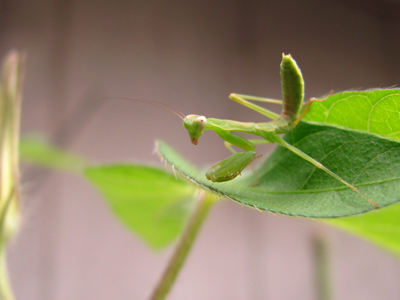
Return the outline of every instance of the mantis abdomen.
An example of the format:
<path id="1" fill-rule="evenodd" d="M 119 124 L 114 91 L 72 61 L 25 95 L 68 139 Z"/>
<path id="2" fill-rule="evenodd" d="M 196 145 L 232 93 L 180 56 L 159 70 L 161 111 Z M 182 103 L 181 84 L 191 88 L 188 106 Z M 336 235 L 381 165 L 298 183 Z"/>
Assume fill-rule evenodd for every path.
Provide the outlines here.
<path id="1" fill-rule="evenodd" d="M 283 105 L 281 117 L 287 120 L 292 122 L 296 120 L 298 116 L 303 103 L 304 95 L 304 81 L 300 70 L 296 62 L 292 59 L 290 55 L 283 55 L 282 61 L 280 65 L 281 84 Z"/>

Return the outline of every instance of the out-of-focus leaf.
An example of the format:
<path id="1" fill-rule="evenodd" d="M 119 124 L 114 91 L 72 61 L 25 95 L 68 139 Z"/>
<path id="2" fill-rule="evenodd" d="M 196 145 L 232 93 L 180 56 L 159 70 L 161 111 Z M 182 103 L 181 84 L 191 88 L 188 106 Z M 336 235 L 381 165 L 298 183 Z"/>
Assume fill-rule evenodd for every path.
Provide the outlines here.
<path id="1" fill-rule="evenodd" d="M 155 248 L 161 248 L 165 246 L 175 239 L 181 232 L 191 210 L 194 197 L 195 188 L 163 170 L 152 167 L 140 165 L 108 165 L 104 166 L 89 167 L 85 171 L 85 175 L 99 190 L 105 198 L 108 204 L 114 213 L 129 229 L 137 234 L 142 238 L 150 245 Z"/>
<path id="2" fill-rule="evenodd" d="M 400 259 L 400 204 L 398 203 L 376 211 L 369 212 L 365 214 L 353 216 L 345 218 L 334 219 L 326 220 L 327 223 L 333 225 L 362 237 L 377 244 L 382 247 L 396 254 Z"/>
<path id="3" fill-rule="evenodd" d="M 44 167 L 49 168 L 76 172 L 81 171 L 85 164 L 85 160 L 81 157 L 77 155 L 69 153 L 53 146 L 41 139 L 33 137 L 26 137 L 21 140 L 19 151 L 21 160 L 33 164 Z"/>

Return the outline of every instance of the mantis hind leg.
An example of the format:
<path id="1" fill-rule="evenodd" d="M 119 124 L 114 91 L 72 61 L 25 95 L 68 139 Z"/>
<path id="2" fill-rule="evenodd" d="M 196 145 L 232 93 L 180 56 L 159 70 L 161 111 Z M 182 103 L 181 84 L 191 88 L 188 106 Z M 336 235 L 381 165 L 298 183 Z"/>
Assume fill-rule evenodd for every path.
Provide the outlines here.
<path id="1" fill-rule="evenodd" d="M 346 181 L 336 174 L 327 168 L 322 164 L 305 153 L 293 146 L 288 143 L 284 140 L 278 135 L 271 135 L 271 140 L 277 143 L 281 146 L 286 148 L 299 156 L 325 172 L 339 181 L 361 196 L 366 200 L 372 205 L 376 207 L 380 206 L 379 205 L 371 200 L 371 199 L 360 191 L 354 186 Z"/>

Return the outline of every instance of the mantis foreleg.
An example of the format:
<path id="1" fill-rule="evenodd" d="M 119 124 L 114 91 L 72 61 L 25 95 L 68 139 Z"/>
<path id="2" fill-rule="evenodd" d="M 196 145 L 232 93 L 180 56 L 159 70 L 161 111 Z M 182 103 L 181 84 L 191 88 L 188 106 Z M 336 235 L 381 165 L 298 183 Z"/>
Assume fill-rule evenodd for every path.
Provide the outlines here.
<path id="1" fill-rule="evenodd" d="M 236 134 L 227 131 L 222 130 L 215 132 L 225 141 L 225 145 L 227 145 L 229 150 L 234 154 L 230 157 L 219 162 L 214 165 L 207 171 L 206 178 L 214 182 L 222 182 L 234 179 L 235 177 L 239 175 L 242 171 L 254 158 L 256 154 L 256 149 L 253 143 L 246 139 Z M 238 153 L 230 146 L 234 145 L 246 151 Z"/>

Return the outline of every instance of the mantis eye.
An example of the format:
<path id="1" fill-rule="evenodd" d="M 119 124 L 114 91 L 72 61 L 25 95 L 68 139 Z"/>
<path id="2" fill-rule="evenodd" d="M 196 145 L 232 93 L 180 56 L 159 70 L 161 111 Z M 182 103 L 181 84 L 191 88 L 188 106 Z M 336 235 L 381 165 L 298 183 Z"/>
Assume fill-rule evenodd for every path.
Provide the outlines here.
<path id="1" fill-rule="evenodd" d="M 198 116 L 200 117 L 196 118 L 194 122 L 196 122 L 199 127 L 199 132 L 201 129 L 201 131 L 206 127 L 207 121 L 206 117 L 204 116 Z"/>

